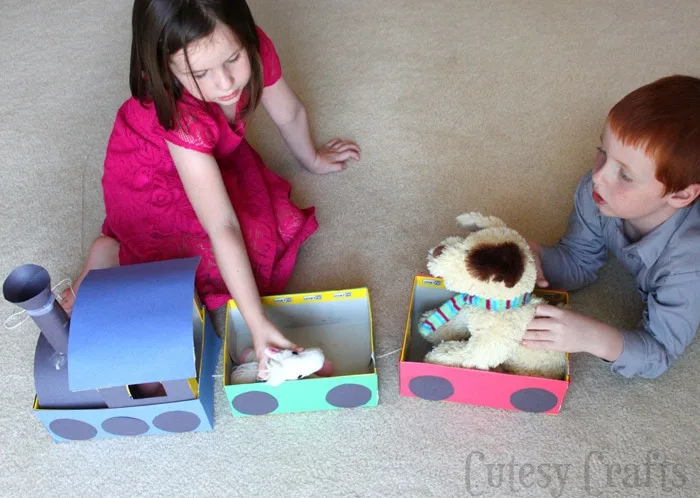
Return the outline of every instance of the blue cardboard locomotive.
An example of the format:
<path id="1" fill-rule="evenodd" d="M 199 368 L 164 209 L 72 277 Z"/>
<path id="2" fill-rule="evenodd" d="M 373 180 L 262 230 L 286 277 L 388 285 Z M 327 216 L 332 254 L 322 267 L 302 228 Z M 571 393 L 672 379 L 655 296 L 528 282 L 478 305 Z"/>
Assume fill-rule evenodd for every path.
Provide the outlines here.
<path id="1" fill-rule="evenodd" d="M 34 360 L 35 389 L 34 412 L 57 442 L 107 437 L 213 430 L 213 379 L 221 342 L 215 333 L 206 310 L 199 302 L 194 287 L 194 277 L 199 258 L 188 258 L 90 271 L 83 280 L 70 319 L 55 300 L 48 272 L 40 266 L 28 264 L 16 268 L 2 285 L 5 299 L 23 308 L 40 329 Z"/>

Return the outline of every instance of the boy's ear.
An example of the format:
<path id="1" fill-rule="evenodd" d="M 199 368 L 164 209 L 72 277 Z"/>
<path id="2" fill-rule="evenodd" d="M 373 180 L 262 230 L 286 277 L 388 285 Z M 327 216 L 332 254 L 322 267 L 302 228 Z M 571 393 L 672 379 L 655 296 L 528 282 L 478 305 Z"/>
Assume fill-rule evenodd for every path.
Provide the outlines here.
<path id="1" fill-rule="evenodd" d="M 669 202 L 672 207 L 678 208 L 682 208 L 687 206 L 693 203 L 700 195 L 700 184 L 692 184 L 684 189 L 674 193 L 670 197 Z"/>

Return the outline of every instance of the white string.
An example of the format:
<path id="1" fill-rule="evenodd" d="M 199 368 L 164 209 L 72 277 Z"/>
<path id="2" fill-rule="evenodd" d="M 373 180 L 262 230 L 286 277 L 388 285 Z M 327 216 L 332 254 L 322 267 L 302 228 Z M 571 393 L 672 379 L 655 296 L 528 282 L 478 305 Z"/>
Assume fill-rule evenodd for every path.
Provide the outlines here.
<path id="1" fill-rule="evenodd" d="M 25 310 L 21 310 L 11 315 L 5 320 L 3 324 L 4 328 L 8 330 L 12 330 L 18 327 L 24 323 L 29 317 Z M 13 318 L 18 317 L 23 315 L 23 318 L 16 323 L 11 325 Z"/>
<path id="2" fill-rule="evenodd" d="M 18 327 L 24 323 L 30 316 L 25 309 L 20 311 L 16 312 L 11 315 L 5 320 L 3 324 L 4 328 L 8 330 L 12 330 Z M 62 280 L 53 286 L 51 291 L 60 304 L 61 300 L 61 296 L 56 294 L 56 290 L 61 286 L 68 283 L 70 289 L 75 299 L 76 295 L 72 287 L 72 280 L 67 278 Z M 12 320 L 21 316 L 23 318 L 16 323 L 12 324 Z"/>
<path id="3" fill-rule="evenodd" d="M 400 351 L 401 351 L 402 348 L 399 348 L 394 350 L 383 354 L 375 357 L 377 358 L 375 359 L 380 359 L 387 356 L 391 355 Z"/>
<path id="4" fill-rule="evenodd" d="M 61 296 L 56 294 L 56 289 L 57 289 L 62 285 L 66 283 L 67 283 L 73 295 L 74 299 L 77 299 L 75 292 L 72 287 L 72 283 L 71 279 L 67 278 L 62 280 L 55 285 L 53 286 L 52 291 L 56 297 L 59 302 L 61 302 L 62 301 Z"/>

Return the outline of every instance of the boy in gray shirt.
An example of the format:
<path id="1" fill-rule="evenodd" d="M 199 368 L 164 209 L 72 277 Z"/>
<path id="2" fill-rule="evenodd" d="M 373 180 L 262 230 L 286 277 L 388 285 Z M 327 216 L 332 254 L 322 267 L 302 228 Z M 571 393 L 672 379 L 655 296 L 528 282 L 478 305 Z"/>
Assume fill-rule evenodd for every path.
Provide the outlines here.
<path id="1" fill-rule="evenodd" d="M 538 267 L 538 286 L 575 290 L 595 280 L 610 251 L 634 277 L 645 304 L 643 316 L 637 329 L 621 330 L 589 317 L 548 305 L 541 305 L 522 342 L 529 347 L 568 352 L 587 352 L 610 362 L 612 371 L 627 377 L 637 376 L 651 378 L 659 377 L 676 361 L 693 339 L 700 322 L 700 203 L 696 202 L 700 193 L 700 79 L 684 76 L 670 76 L 641 87 L 625 97 L 612 108 L 606 121 L 593 170 L 582 177 L 577 189 L 566 232 L 557 244 L 545 248 L 530 240 Z"/>

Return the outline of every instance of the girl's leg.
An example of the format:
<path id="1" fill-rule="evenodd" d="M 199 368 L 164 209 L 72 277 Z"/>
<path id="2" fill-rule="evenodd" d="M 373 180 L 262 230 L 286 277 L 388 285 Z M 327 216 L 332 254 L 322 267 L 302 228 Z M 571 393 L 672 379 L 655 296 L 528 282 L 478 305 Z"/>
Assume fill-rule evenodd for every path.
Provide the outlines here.
<path id="1" fill-rule="evenodd" d="M 75 300 L 74 294 L 77 295 L 80 284 L 90 270 L 108 268 L 118 266 L 119 243 L 116 239 L 102 235 L 95 240 L 91 246 L 86 263 L 81 272 L 71 287 L 62 292 L 61 297 L 61 305 L 68 315 L 71 313 Z"/>

